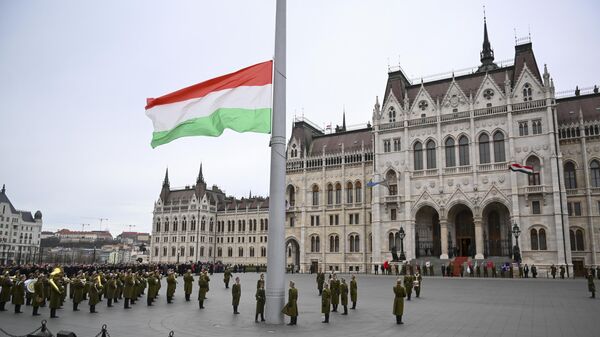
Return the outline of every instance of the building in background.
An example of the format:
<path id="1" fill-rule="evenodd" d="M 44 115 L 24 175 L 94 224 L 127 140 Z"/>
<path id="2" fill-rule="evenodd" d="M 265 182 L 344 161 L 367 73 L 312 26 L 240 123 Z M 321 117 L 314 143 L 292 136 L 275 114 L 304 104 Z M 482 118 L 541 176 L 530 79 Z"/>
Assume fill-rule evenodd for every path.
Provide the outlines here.
<path id="1" fill-rule="evenodd" d="M 38 258 L 42 228 L 42 214 L 38 209 L 33 216 L 29 211 L 17 210 L 6 195 L 6 189 L 4 185 L 0 191 L 0 264 L 25 263 L 35 262 Z"/>
<path id="2" fill-rule="evenodd" d="M 113 238 L 112 234 L 108 231 L 74 231 L 67 229 L 61 229 L 54 234 L 62 243 L 69 242 L 94 242 L 100 240 L 112 240 Z"/>

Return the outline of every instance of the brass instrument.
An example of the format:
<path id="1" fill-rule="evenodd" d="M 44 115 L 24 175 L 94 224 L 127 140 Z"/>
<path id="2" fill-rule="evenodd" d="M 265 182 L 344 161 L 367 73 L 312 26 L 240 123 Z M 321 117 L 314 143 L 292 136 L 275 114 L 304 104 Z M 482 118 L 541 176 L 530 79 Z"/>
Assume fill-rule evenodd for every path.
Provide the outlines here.
<path id="1" fill-rule="evenodd" d="M 58 279 L 62 273 L 62 271 L 60 267 L 56 267 L 50 274 L 51 277 L 50 277 L 48 281 L 50 284 L 57 292 L 62 293 L 62 292 L 59 287 L 58 287 L 54 281 L 56 277 Z"/>
<path id="2" fill-rule="evenodd" d="M 29 279 L 24 282 L 26 290 L 31 294 L 35 294 L 35 285 L 38 280 L 37 278 L 35 279 Z"/>
<path id="3" fill-rule="evenodd" d="M 101 278 L 99 274 L 97 277 L 97 280 L 100 287 L 102 287 Z"/>

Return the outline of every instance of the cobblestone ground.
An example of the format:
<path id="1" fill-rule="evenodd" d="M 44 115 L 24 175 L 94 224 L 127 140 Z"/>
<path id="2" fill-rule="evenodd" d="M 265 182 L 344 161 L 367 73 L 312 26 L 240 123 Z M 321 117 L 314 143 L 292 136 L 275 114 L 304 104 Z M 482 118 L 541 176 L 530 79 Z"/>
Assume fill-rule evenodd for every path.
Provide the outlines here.
<path id="1" fill-rule="evenodd" d="M 70 301 L 58 314 L 61 318 L 50 320 L 48 308 L 42 308 L 38 317 L 31 317 L 31 307 L 24 307 L 25 313 L 17 315 L 12 312 L 14 306 L 7 306 L 11 311 L 0 313 L 0 327 L 11 334 L 22 335 L 34 330 L 42 319 L 48 319 L 48 328 L 55 334 L 60 330 L 72 330 L 80 337 L 95 337 L 103 324 L 107 324 L 110 336 L 167 336 L 172 329 L 175 336 L 250 336 L 281 335 L 306 336 L 489 336 L 600 336 L 600 299 L 589 299 L 586 280 L 512 279 L 424 278 L 422 297 L 405 303 L 404 325 L 396 325 L 391 312 L 393 298 L 392 287 L 395 281 L 395 276 L 358 276 L 359 296 L 357 310 L 350 310 L 349 317 L 332 312 L 330 324 L 321 324 L 320 304 L 314 275 L 287 275 L 288 279 L 295 279 L 299 293 L 299 315 L 297 327 L 254 324 L 254 297 L 257 274 L 241 274 L 242 296 L 239 315 L 232 314 L 230 289 L 223 288 L 222 274 L 213 274 L 205 310 L 199 310 L 197 301 L 185 302 L 183 292 L 183 282 L 180 277 L 174 304 L 167 304 L 165 297 L 166 286 L 162 287 L 158 303 L 151 307 L 145 306 L 145 297 L 130 310 L 123 310 L 121 301 L 117 307 L 106 308 L 106 300 L 97 306 L 98 314 L 90 314 L 84 304 L 79 312 L 72 312 Z M 192 299 L 197 297 L 197 285 L 195 281 Z"/>

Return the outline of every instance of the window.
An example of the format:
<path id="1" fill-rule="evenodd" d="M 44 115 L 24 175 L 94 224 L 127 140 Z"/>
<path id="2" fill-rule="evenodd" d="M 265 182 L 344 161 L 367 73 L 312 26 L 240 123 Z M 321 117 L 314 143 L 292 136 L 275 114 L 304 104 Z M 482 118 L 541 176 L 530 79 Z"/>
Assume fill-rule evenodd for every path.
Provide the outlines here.
<path id="1" fill-rule="evenodd" d="M 395 246 L 398 250 L 400 246 L 400 240 L 399 233 L 397 232 L 390 232 L 388 236 L 388 243 L 390 252 Z"/>
<path id="2" fill-rule="evenodd" d="M 160 228 L 161 224 L 160 219 L 157 219 L 156 225 L 156 229 L 155 230 L 157 233 L 160 232 Z"/>
<path id="3" fill-rule="evenodd" d="M 311 215 L 311 226 L 319 226 L 320 224 L 320 216 L 316 215 Z"/>
<path id="4" fill-rule="evenodd" d="M 172 247 L 171 250 L 171 255 L 172 257 L 176 256 L 176 247 Z"/>
<path id="5" fill-rule="evenodd" d="M 573 189 L 577 188 L 577 184 L 576 173 L 575 164 L 572 162 L 567 162 L 564 166 L 564 173 L 565 185 L 566 189 Z"/>
<path id="6" fill-rule="evenodd" d="M 422 145 L 420 142 L 416 142 L 414 146 L 414 170 L 422 170 L 423 168 L 423 152 Z"/>
<path id="7" fill-rule="evenodd" d="M 395 138 L 394 140 L 393 138 L 393 151 L 401 151 L 401 140 L 399 138 Z"/>
<path id="8" fill-rule="evenodd" d="M 356 203 L 361 203 L 362 199 L 362 188 L 360 180 L 355 183 L 355 199 Z"/>
<path id="9" fill-rule="evenodd" d="M 530 234 L 531 246 L 531 250 L 539 250 L 539 248 L 538 233 L 536 229 L 531 229 Z"/>
<path id="10" fill-rule="evenodd" d="M 426 145 L 427 159 L 427 168 L 430 169 L 435 169 L 436 167 L 436 145 L 434 141 L 433 140 L 429 140 Z"/>
<path id="11" fill-rule="evenodd" d="M 533 120 L 532 123 L 532 132 L 534 135 L 537 134 L 541 134 L 542 132 L 542 124 L 541 120 Z"/>
<path id="12" fill-rule="evenodd" d="M 349 250 L 351 253 L 354 252 L 360 252 L 360 246 L 359 235 L 357 234 L 351 234 L 349 237 Z"/>
<path id="13" fill-rule="evenodd" d="M 319 188 L 317 185 L 313 185 L 312 190 L 312 205 L 314 206 L 318 206 L 319 204 Z"/>
<path id="14" fill-rule="evenodd" d="M 163 254 L 161 255 L 166 256 L 167 256 L 167 247 L 163 247 Z"/>
<path id="15" fill-rule="evenodd" d="M 383 141 L 384 148 L 384 152 L 391 152 L 391 141 L 388 139 L 387 139 Z"/>
<path id="16" fill-rule="evenodd" d="M 232 247 L 228 247 L 228 257 L 232 257 L 233 255 L 233 249 Z"/>
<path id="17" fill-rule="evenodd" d="M 293 217 L 290 217 L 290 227 L 294 227 L 295 223 L 295 217 L 291 216 Z"/>
<path id="18" fill-rule="evenodd" d="M 311 252 L 314 253 L 318 253 L 320 250 L 320 240 L 319 236 L 315 236 L 317 235 L 311 237 Z"/>
<path id="19" fill-rule="evenodd" d="M 175 217 L 173 224 L 173 231 L 177 231 L 178 229 L 178 222 L 176 218 Z"/>
<path id="20" fill-rule="evenodd" d="M 526 101 L 531 101 L 532 99 L 532 89 L 530 84 L 529 83 L 525 83 L 525 84 L 523 87 L 523 100 Z"/>
<path id="21" fill-rule="evenodd" d="M 528 174 L 529 185 L 532 186 L 540 185 L 541 183 L 540 178 L 540 174 L 541 166 L 539 158 L 535 156 L 532 156 L 527 159 L 526 164 L 528 166 L 534 167 L 533 168 L 533 174 Z"/>
<path id="22" fill-rule="evenodd" d="M 337 235 L 331 235 L 329 238 L 329 252 L 332 253 L 338 253 L 339 251 L 339 236 Z"/>
<path id="23" fill-rule="evenodd" d="M 547 250 L 546 235 L 546 233 L 544 229 L 540 229 L 538 233 L 539 241 L 539 249 L 542 250 Z"/>
<path id="24" fill-rule="evenodd" d="M 583 251 L 585 250 L 584 243 L 584 231 L 581 229 L 570 229 L 570 236 L 571 250 L 574 251 Z"/>
<path id="25" fill-rule="evenodd" d="M 526 121 L 522 122 L 519 122 L 519 136 L 527 136 L 528 134 L 528 122 Z"/>
<path id="26" fill-rule="evenodd" d="M 453 138 L 450 137 L 446 139 L 445 144 L 445 145 L 446 167 L 452 167 L 456 166 L 455 153 L 455 142 Z"/>
<path id="27" fill-rule="evenodd" d="M 351 213 L 353 214 L 349 214 L 349 224 L 352 225 L 354 224 L 355 225 L 359 223 L 359 213 Z"/>
<path id="28" fill-rule="evenodd" d="M 201 219 L 201 223 L 200 228 L 201 231 L 205 231 L 206 225 L 206 221 L 204 215 Z"/>
<path id="29" fill-rule="evenodd" d="M 243 247 L 238 247 L 238 257 L 243 257 L 244 255 L 244 251 Z"/>
<path id="30" fill-rule="evenodd" d="M 185 247 L 180 247 L 180 252 L 179 256 L 184 257 L 185 257 Z"/>
<path id="31" fill-rule="evenodd" d="M 261 247 L 261 257 L 266 257 L 266 247 Z"/>
<path id="32" fill-rule="evenodd" d="M 337 225 L 339 225 L 339 215 L 337 214 L 333 215 L 333 214 L 329 216 L 329 220 L 330 226 Z"/>
<path id="33" fill-rule="evenodd" d="M 341 205 L 342 193 L 342 188 L 341 184 L 337 183 L 335 187 L 335 204 L 339 205 L 340 203 Z"/>
<path id="34" fill-rule="evenodd" d="M 250 247 L 249 250 L 249 257 L 254 257 L 254 247 Z"/>
<path id="35" fill-rule="evenodd" d="M 592 187 L 600 187 L 600 162 L 597 160 L 593 160 L 590 164 L 590 175 L 591 183 Z"/>
<path id="36" fill-rule="evenodd" d="M 495 162 L 504 162 L 506 161 L 505 156 L 505 151 L 504 136 L 502 132 L 499 131 L 494 134 L 493 139 L 494 143 L 494 156 Z"/>
<path id="37" fill-rule="evenodd" d="M 581 202 L 569 202 L 568 204 L 567 202 L 568 210 L 568 215 L 571 216 L 580 216 L 582 215 Z"/>
<path id="38" fill-rule="evenodd" d="M 169 230 L 169 223 L 168 219 L 165 219 L 164 230 L 166 232 L 170 231 Z"/>
<path id="39" fill-rule="evenodd" d="M 541 214 L 541 208 L 540 201 L 532 201 L 532 205 L 531 203 L 532 209 L 532 214 Z"/>
<path id="40" fill-rule="evenodd" d="M 531 229 L 530 232 L 531 250 L 547 250 L 546 235 L 545 229 L 539 229 L 539 231 L 535 229 Z"/>
<path id="41" fill-rule="evenodd" d="M 353 202 L 353 194 L 352 192 L 353 186 L 351 182 L 348 182 L 346 188 L 346 199 L 347 197 L 346 203 L 350 203 L 349 204 Z"/>
<path id="42" fill-rule="evenodd" d="M 187 231 L 187 221 L 185 217 L 184 217 L 182 221 L 182 231 Z"/>
<path id="43" fill-rule="evenodd" d="M 418 105 L 420 109 L 420 110 L 424 111 L 426 110 L 428 106 L 428 102 L 424 100 L 423 100 L 419 102 Z"/>
<path id="44" fill-rule="evenodd" d="M 460 166 L 470 165 L 468 164 L 470 163 L 469 156 L 469 142 L 467 137 L 462 135 L 459 139 L 459 162 Z"/>
<path id="45" fill-rule="evenodd" d="M 396 112 L 394 108 L 392 107 L 390 107 L 388 111 L 388 114 L 389 122 L 392 123 L 396 121 Z"/>
<path id="46" fill-rule="evenodd" d="M 489 163 L 491 162 L 490 155 L 489 140 L 489 136 L 485 133 L 480 135 L 479 140 L 479 149 L 480 163 L 482 164 Z"/>
<path id="47" fill-rule="evenodd" d="M 328 184 L 327 187 L 327 205 L 332 205 L 333 203 L 333 186 L 332 184 Z"/>
<path id="48" fill-rule="evenodd" d="M 397 210 L 395 208 L 391 208 L 393 209 L 390 209 L 390 219 L 393 220 L 397 220 Z"/>
<path id="49" fill-rule="evenodd" d="M 195 231 L 196 229 L 196 221 L 195 217 L 192 217 L 191 224 L 191 231 Z"/>

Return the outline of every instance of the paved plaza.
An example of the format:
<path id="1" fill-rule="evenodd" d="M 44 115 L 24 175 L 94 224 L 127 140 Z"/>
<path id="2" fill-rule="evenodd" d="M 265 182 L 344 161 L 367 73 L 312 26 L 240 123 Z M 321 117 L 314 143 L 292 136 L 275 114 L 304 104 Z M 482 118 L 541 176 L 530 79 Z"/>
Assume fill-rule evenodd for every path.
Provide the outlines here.
<path id="1" fill-rule="evenodd" d="M 586 280 L 512 279 L 424 278 L 422 297 L 405 303 L 404 325 L 396 325 L 391 310 L 393 299 L 392 287 L 395 281 L 395 276 L 358 276 L 359 292 L 357 310 L 350 310 L 349 317 L 332 312 L 330 324 L 321 324 L 320 304 L 314 275 L 286 275 L 295 281 L 299 290 L 299 315 L 297 327 L 254 324 L 256 273 L 241 274 L 242 296 L 239 315 L 232 314 L 230 289 L 223 288 L 222 274 L 213 274 L 205 310 L 199 310 L 197 301 L 184 302 L 183 281 L 179 278 L 175 303 L 168 305 L 165 298 L 166 285 L 162 287 L 157 303 L 151 307 L 146 306 L 145 297 L 130 310 L 123 310 L 123 302 L 112 308 L 106 308 L 106 300 L 97 306 L 98 314 L 89 314 L 87 305 L 81 306 L 81 311 L 72 313 L 70 300 L 58 314 L 61 318 L 50 320 L 48 308 L 41 308 L 42 317 L 31 317 L 31 307 L 25 307 L 25 313 L 17 315 L 10 311 L 0 313 L 0 327 L 13 334 L 22 335 L 36 329 L 42 319 L 48 319 L 48 327 L 54 334 L 60 330 L 72 330 L 80 337 L 95 336 L 106 323 L 111 336 L 147 336 L 152 337 L 167 336 L 172 329 L 176 336 L 255 336 L 282 335 L 307 336 L 538 336 L 600 336 L 600 299 L 589 299 Z M 196 299 L 198 287 L 195 281 L 192 298 Z"/>

